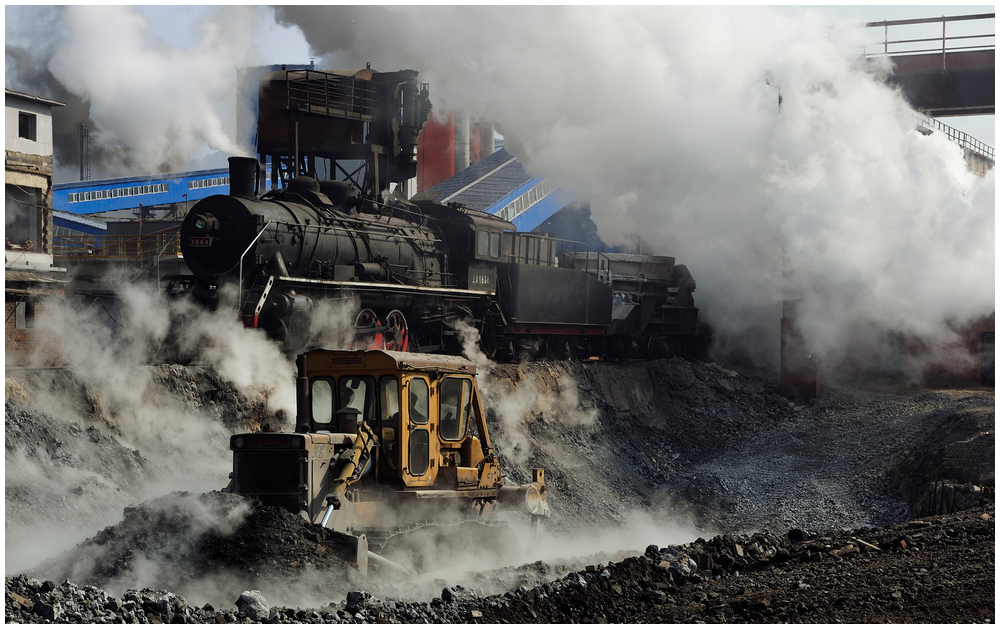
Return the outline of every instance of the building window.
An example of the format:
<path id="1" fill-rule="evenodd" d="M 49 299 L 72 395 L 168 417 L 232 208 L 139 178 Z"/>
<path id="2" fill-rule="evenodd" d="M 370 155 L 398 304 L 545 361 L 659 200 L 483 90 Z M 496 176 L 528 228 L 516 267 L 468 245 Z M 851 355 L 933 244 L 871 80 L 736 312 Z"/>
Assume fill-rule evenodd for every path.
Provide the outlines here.
<path id="1" fill-rule="evenodd" d="M 34 327 L 35 309 L 33 302 L 21 301 L 15 305 L 15 329 L 29 329 Z"/>
<path id="2" fill-rule="evenodd" d="M 18 134 L 20 138 L 24 138 L 33 141 L 37 140 L 36 129 L 36 116 L 37 115 L 25 112 L 19 112 L 18 117 Z"/>
<path id="3" fill-rule="evenodd" d="M 196 189 L 219 186 L 229 185 L 229 176 L 223 177 L 199 180 L 192 180 L 188 181 L 188 189 Z"/>

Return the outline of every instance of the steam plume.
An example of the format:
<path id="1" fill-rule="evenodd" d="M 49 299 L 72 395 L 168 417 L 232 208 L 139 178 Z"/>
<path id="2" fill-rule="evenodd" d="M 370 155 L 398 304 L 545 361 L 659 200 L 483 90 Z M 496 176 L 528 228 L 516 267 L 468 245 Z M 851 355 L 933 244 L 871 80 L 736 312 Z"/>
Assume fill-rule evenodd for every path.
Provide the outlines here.
<path id="1" fill-rule="evenodd" d="M 528 437 L 529 431 L 523 422 L 540 418 L 571 429 L 592 427 L 596 424 L 598 413 L 596 408 L 585 409 L 580 405 L 576 380 L 570 375 L 557 367 L 550 369 L 548 375 L 556 384 L 542 382 L 532 374 L 525 375 L 516 382 L 509 384 L 493 377 L 489 369 L 493 363 L 479 348 L 479 331 L 464 322 L 459 322 L 457 329 L 460 335 L 465 356 L 477 364 L 477 383 L 485 407 L 493 410 L 496 414 L 505 444 L 504 456 L 519 466 L 526 466 L 534 451 Z"/>
<path id="2" fill-rule="evenodd" d="M 9 32 L 6 47 L 7 86 L 58 99 L 69 104 L 55 116 L 54 138 L 57 179 L 76 179 L 72 168 L 78 165 L 78 140 L 76 126 L 83 120 L 91 130 L 94 178 L 173 171 L 202 166 L 201 160 L 213 151 L 245 155 L 250 147 L 239 147 L 235 140 L 236 70 L 260 61 L 254 48 L 254 36 L 263 26 L 268 10 L 260 7 L 221 7 L 208 11 L 192 46 L 170 49 L 151 36 L 148 19 L 136 8 L 119 6 L 71 6 L 67 7 L 19 7 L 7 16 L 29 33 Z M 30 37 L 37 24 L 39 37 Z"/>
<path id="3" fill-rule="evenodd" d="M 197 392 L 178 390 L 186 385 L 183 370 L 145 366 L 169 337 L 182 350 L 235 386 L 251 404 L 262 408 L 253 422 L 270 421 L 275 429 L 289 428 L 294 412 L 294 366 L 260 330 L 245 330 L 231 310 L 205 312 L 184 301 L 169 304 L 154 288 L 118 282 L 121 309 L 67 307 L 60 315 L 38 318 L 36 332 L 40 339 L 62 337 L 61 352 L 68 372 L 56 372 L 54 386 L 39 382 L 26 388 L 8 378 L 8 387 L 17 403 L 45 414 L 39 421 L 8 403 L 6 464 L 7 470 L 6 571 L 22 570 L 119 520 L 123 506 L 176 490 L 199 492 L 223 488 L 232 465 L 227 441 L 231 430 L 253 427 L 239 424 L 239 418 L 212 416 L 218 409 L 197 407 Z M 69 382 L 83 391 L 84 403 L 71 396 Z M 32 546 L 22 539 L 46 539 L 44 548 Z M 34 496 L 36 505 L 23 508 L 25 496 Z M 170 320 L 184 320 L 178 329 L 171 328 Z M 31 382 L 45 371 L 24 376 Z M 58 440 L 46 435 L 69 435 Z"/>
<path id="4" fill-rule="evenodd" d="M 854 351 L 852 330 L 880 326 L 946 343 L 955 337 L 944 324 L 989 314 L 994 306 L 994 173 L 980 180 L 967 172 L 960 149 L 937 134 L 926 136 L 914 131 L 919 116 L 881 80 L 885 67 L 864 63 L 853 44 L 858 34 L 848 29 L 833 37 L 824 19 L 806 10 L 793 14 L 764 8 L 590 7 L 280 7 L 278 19 L 300 27 L 327 67 L 416 68 L 431 85 L 437 107 L 475 112 L 498 123 L 511 150 L 534 171 L 588 193 L 600 237 L 610 244 L 629 244 L 641 233 L 644 246 L 688 264 L 698 281 L 701 313 L 716 329 L 720 347 L 747 346 L 759 361 L 776 364 L 781 300 L 801 299 L 800 323 L 815 351 L 825 358 L 836 358 L 837 350 Z M 487 28 L 503 37 L 481 37 Z"/>

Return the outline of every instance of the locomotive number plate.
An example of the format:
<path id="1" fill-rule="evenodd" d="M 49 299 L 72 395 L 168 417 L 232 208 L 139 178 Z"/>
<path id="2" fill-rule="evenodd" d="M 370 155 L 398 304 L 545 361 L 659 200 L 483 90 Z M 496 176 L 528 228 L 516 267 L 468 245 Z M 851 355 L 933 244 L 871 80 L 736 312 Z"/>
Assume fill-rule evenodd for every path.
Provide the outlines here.
<path id="1" fill-rule="evenodd" d="M 193 236 L 189 238 L 189 246 L 194 247 L 211 247 L 212 237 L 208 236 L 200 237 Z"/>

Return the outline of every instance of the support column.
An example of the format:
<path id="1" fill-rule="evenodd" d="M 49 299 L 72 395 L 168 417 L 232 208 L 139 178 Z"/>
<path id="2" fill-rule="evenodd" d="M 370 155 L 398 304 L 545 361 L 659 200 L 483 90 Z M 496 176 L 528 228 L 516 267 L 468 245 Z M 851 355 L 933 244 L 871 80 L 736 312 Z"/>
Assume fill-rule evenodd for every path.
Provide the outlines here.
<path id="1" fill-rule="evenodd" d="M 470 132 L 469 115 L 462 113 L 455 113 L 455 174 L 469 166 L 469 145 Z"/>

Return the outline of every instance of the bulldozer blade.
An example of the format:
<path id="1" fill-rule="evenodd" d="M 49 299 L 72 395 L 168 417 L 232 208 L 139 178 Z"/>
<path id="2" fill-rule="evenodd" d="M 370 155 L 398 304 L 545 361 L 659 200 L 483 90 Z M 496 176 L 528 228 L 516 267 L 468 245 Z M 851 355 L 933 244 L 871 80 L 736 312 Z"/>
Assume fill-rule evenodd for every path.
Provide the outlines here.
<path id="1" fill-rule="evenodd" d="M 338 554 L 344 559 L 354 564 L 360 573 L 364 576 L 368 575 L 370 553 L 368 549 L 368 544 L 367 537 L 363 534 L 358 536 L 334 531 L 329 531 L 330 536 L 339 540 Z"/>

